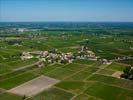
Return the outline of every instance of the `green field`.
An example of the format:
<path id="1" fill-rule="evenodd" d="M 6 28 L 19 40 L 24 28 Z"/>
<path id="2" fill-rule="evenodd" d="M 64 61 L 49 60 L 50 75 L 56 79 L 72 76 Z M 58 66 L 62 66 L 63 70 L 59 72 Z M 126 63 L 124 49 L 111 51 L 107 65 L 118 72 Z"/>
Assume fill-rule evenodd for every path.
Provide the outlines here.
<path id="1" fill-rule="evenodd" d="M 123 70 L 126 66 L 126 65 L 119 63 L 113 63 L 106 68 L 109 69 L 110 69 L 118 71 L 123 71 Z"/>
<path id="2" fill-rule="evenodd" d="M 121 79 L 113 78 L 115 77 L 109 76 L 114 72 L 111 70 L 107 67 L 109 67 L 113 65 L 109 65 L 104 69 L 97 73 L 100 73 L 98 74 L 92 74 L 100 70 L 100 66 L 99 68 L 94 65 L 97 65 L 97 62 L 93 62 L 93 64 L 92 65 L 89 60 L 88 65 L 87 63 L 84 64 L 81 62 L 63 65 L 64 64 L 56 64 L 50 65 L 41 69 L 35 69 L 32 71 L 30 71 L 30 70 L 26 72 L 21 74 L 17 74 L 13 77 L 10 77 L 4 80 L 0 81 L 0 88 L 6 89 L 10 89 L 17 86 L 34 78 L 38 76 L 39 75 L 43 75 L 41 74 L 57 79 L 62 80 L 62 81 L 58 83 L 53 87 L 49 88 L 49 89 L 42 92 L 28 99 L 29 100 L 41 100 L 39 99 L 46 100 L 63 100 L 70 100 L 72 97 L 72 100 L 113 100 L 132 100 L 133 98 L 133 87 L 132 89 L 133 84 L 132 81 L 125 80 Z M 11 96 L 11 98 L 15 98 L 17 100 L 21 100 L 19 96 L 14 95 L 10 94 L 0 94 L 2 95 L 2 100 L 7 100 L 5 99 Z M 6 95 L 8 96 L 6 97 L 5 95 Z"/>
<path id="3" fill-rule="evenodd" d="M 22 97 L 17 95 L 6 93 L 0 93 L 0 100 L 22 100 Z"/>
<path id="4" fill-rule="evenodd" d="M 100 82 L 96 83 L 98 82 L 95 83 L 91 85 L 90 86 L 85 92 L 86 94 L 91 95 L 96 97 L 101 98 L 104 100 L 126 100 L 127 99 L 128 100 L 128 98 L 133 98 L 133 91 L 128 90 L 120 88 L 114 86 L 106 85 L 108 84 L 98 83 Z"/>
<path id="5" fill-rule="evenodd" d="M 88 80 L 102 82 L 107 84 L 114 85 L 120 87 L 122 87 L 128 89 L 133 89 L 132 85 L 133 87 L 133 82 L 129 80 L 119 79 L 115 78 L 111 76 L 106 76 L 98 74 L 93 75 L 92 77 L 88 78 Z"/>
<path id="6" fill-rule="evenodd" d="M 16 39 L 16 41 L 10 40 L 0 41 L 0 100 L 22 100 L 23 96 L 20 96 L 6 92 L 8 90 L 18 86 L 39 76 L 44 75 L 56 79 L 60 80 L 60 82 L 36 95 L 30 97 L 24 100 L 133 100 L 133 81 L 114 77 L 111 75 L 116 72 L 121 71 L 128 65 L 132 65 L 132 60 L 113 61 L 110 65 L 103 64 L 99 61 L 90 60 L 82 59 L 74 60 L 74 62 L 69 64 L 65 64 L 57 63 L 47 64 L 45 67 L 39 68 L 37 66 L 33 66 L 25 68 L 27 66 L 37 62 L 39 60 L 35 58 L 28 60 L 20 60 L 20 56 L 22 52 L 27 51 L 25 52 L 32 51 L 48 50 L 50 51 L 54 49 L 59 49 L 56 51 L 66 53 L 71 52 L 75 54 L 77 52 L 81 49 L 80 46 L 84 45 L 88 47 L 88 49 L 93 51 L 96 55 L 108 60 L 113 60 L 118 57 L 133 56 L 133 52 L 131 48 L 133 44 L 128 42 L 128 41 L 133 39 L 131 36 L 116 35 L 122 32 L 132 32 L 132 29 L 124 31 L 123 29 L 107 29 L 101 30 L 97 29 L 93 30 L 89 28 L 84 30 L 76 30 L 72 31 L 72 30 L 67 31 L 61 30 L 52 31 L 44 30 L 38 31 L 38 33 L 34 32 L 28 33 L 20 33 L 18 37 L 22 41 L 19 46 L 15 45 L 19 39 Z M 96 34 L 100 31 L 101 32 L 106 31 L 111 33 L 109 34 Z M 6 34 L 12 37 L 16 37 L 16 35 Z M 13 41 L 13 45 L 12 42 Z"/>
<path id="7" fill-rule="evenodd" d="M 33 98 L 29 99 L 32 100 L 63 100 L 61 99 L 66 100 L 67 100 L 71 99 L 74 95 L 72 93 L 64 91 L 60 89 L 56 88 L 51 88 L 43 92 L 38 95 L 37 95 Z"/>
<path id="8" fill-rule="evenodd" d="M 85 64 L 90 65 L 95 63 L 95 61 L 89 60 L 78 60 L 74 61 L 74 63 Z"/>
<path id="9" fill-rule="evenodd" d="M 23 74 L 12 77 L 4 80 L 0 81 L 0 87 L 4 89 L 10 89 L 17 86 L 30 80 L 38 76 L 39 75 L 36 75 L 32 73 L 23 73 Z"/>

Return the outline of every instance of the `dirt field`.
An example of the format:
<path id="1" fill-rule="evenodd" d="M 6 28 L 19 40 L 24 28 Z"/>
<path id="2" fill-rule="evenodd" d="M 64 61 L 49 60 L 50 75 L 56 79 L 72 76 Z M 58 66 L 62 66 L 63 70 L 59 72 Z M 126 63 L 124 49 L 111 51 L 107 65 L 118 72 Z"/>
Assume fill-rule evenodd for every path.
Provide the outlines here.
<path id="1" fill-rule="evenodd" d="M 118 71 L 114 73 L 113 72 L 112 76 L 118 78 L 120 78 L 120 75 L 124 72 Z"/>
<path id="2" fill-rule="evenodd" d="M 60 81 L 49 77 L 44 76 L 40 76 L 40 77 L 34 79 L 19 86 L 9 90 L 8 92 L 9 92 L 20 95 L 25 96 L 23 95 L 30 96 L 35 95 L 39 93 L 48 88 L 49 88 L 58 82 Z"/>

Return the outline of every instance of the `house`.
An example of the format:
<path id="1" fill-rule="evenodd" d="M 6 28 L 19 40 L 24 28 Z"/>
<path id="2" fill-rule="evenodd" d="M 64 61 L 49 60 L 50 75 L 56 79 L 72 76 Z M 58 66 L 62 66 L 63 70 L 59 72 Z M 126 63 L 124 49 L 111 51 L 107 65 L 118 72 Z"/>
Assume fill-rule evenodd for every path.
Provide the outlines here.
<path id="1" fill-rule="evenodd" d="M 16 31 L 21 32 L 25 32 L 30 31 L 28 29 L 24 28 L 20 28 Z"/>
<path id="2" fill-rule="evenodd" d="M 95 57 L 95 53 L 91 51 L 88 50 L 87 53 L 88 57 Z"/>
<path id="3" fill-rule="evenodd" d="M 25 60 L 33 58 L 33 56 L 28 52 L 23 52 L 20 58 L 23 60 Z"/>
<path id="4" fill-rule="evenodd" d="M 45 66 L 43 62 L 39 62 L 39 63 L 36 65 L 40 68 Z"/>
<path id="5" fill-rule="evenodd" d="M 43 51 L 45 52 L 41 52 L 40 56 L 43 58 L 47 56 L 48 56 L 49 52 L 47 51 Z"/>
<path id="6" fill-rule="evenodd" d="M 73 53 L 69 52 L 70 53 L 66 53 L 66 57 L 70 59 L 74 58 L 73 57 Z"/>

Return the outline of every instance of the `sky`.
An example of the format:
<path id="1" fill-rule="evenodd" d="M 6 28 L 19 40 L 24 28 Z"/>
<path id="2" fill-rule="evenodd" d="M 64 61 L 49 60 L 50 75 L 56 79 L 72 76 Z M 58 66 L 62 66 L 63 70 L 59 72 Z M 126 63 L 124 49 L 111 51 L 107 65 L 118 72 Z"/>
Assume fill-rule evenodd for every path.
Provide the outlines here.
<path id="1" fill-rule="evenodd" d="M 106 21 L 111 22 L 111 21 L 124 22 L 133 22 L 133 0 L 0 0 L 0 22 L 15 22 L 38 21 L 82 21 L 93 22 L 102 21 L 102 22 Z"/>

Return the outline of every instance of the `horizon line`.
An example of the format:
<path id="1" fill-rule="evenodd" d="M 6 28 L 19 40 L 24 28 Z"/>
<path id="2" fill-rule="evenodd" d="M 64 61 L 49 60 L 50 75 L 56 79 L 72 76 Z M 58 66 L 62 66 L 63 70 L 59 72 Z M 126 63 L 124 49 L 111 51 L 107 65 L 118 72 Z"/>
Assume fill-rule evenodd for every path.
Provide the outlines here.
<path id="1" fill-rule="evenodd" d="M 133 23 L 133 21 L 0 21 L 0 23 L 5 23 L 9 22 L 13 23 L 18 22 L 87 22 L 85 23 L 90 22 L 94 23 L 97 22 L 106 22 L 104 23 L 108 22 L 106 23 L 111 22 L 116 22 L 129 23 Z"/>

